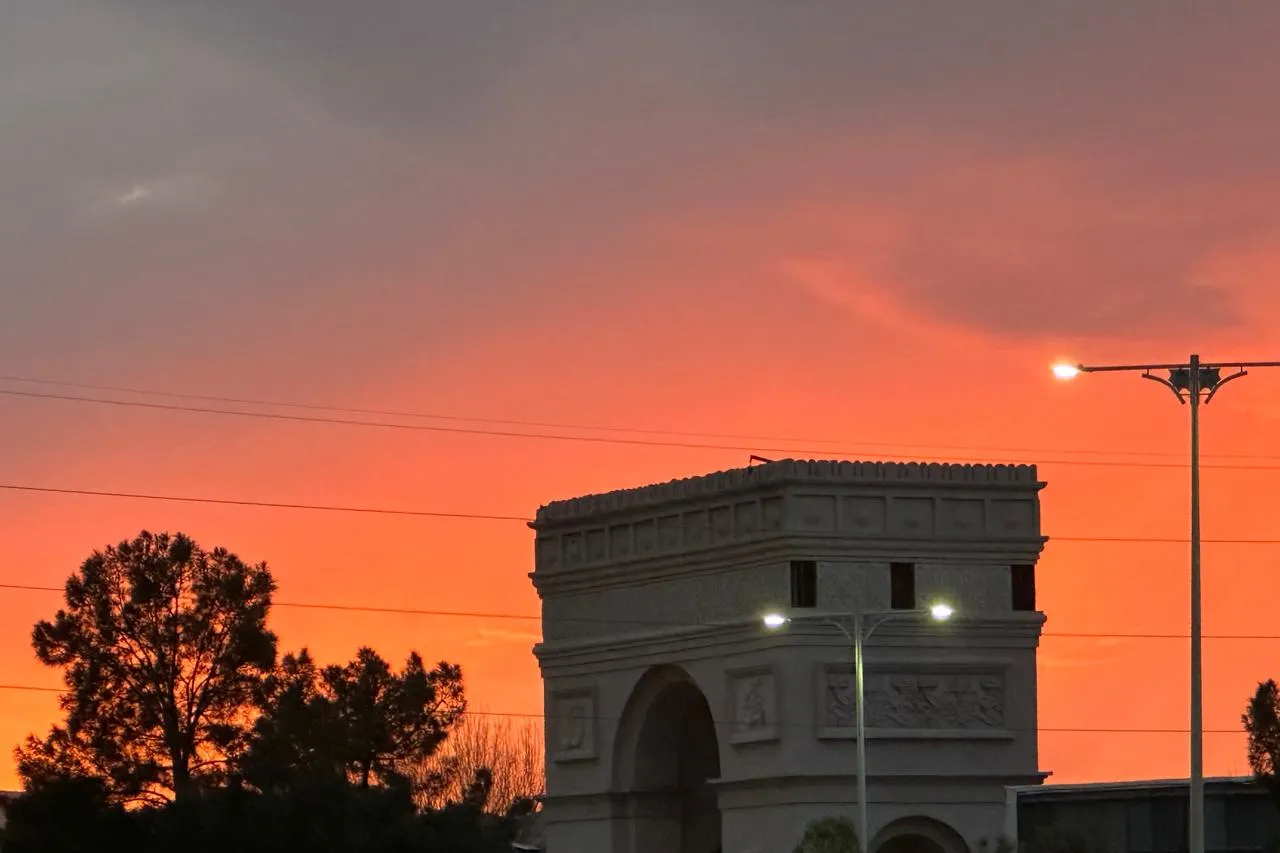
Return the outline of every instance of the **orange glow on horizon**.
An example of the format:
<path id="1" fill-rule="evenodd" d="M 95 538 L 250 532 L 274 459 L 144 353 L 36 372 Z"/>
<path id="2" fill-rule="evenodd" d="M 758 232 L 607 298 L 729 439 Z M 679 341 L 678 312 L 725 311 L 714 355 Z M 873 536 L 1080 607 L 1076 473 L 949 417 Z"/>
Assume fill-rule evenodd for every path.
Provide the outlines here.
<path id="1" fill-rule="evenodd" d="M 1051 537 L 1039 571 L 1040 603 L 1049 616 L 1040 653 L 1041 764 L 1059 780 L 1176 776 L 1184 771 L 1185 736 L 1174 733 L 1087 733 L 1076 729 L 1185 729 L 1186 640 L 1117 636 L 1186 634 L 1185 544 L 1074 542 L 1074 536 L 1184 538 L 1184 469 L 1177 466 L 1183 419 L 1162 397 L 1133 392 L 1132 383 L 1097 383 L 1084 403 L 1048 378 L 1038 386 L 1028 375 L 1015 392 L 953 418 L 936 454 L 912 452 L 911 457 L 964 457 L 956 445 L 1026 447 L 1031 432 L 1045 452 L 1008 454 L 1009 460 L 1042 462 L 1044 530 Z M 3 560 L 15 582 L 56 586 L 91 549 L 148 528 L 188 531 L 204 544 L 224 544 L 246 559 L 267 559 L 279 579 L 278 601 L 508 614 L 537 614 L 538 604 L 526 574 L 531 568 L 532 534 L 521 522 L 364 516 L 217 506 L 209 507 L 51 495 L 2 494 Z M 216 495 L 302 502 L 526 515 L 546 500 L 743 465 L 745 453 L 642 445 L 632 447 L 463 435 L 433 438 L 426 453 L 418 436 L 377 435 L 357 430 L 254 422 L 210 437 L 212 445 L 257 446 L 257 453 L 236 459 L 238 451 L 196 460 L 160 450 L 153 472 L 129 468 L 130 448 L 74 458 L 41 472 L 14 473 L 13 480 L 88 486 L 109 483 L 123 491 Z M 409 649 L 462 663 L 475 702 L 491 710 L 539 715 L 542 692 L 530 647 L 538 638 L 537 621 L 280 608 L 271 617 L 286 650 L 306 644 L 323 660 L 344 659 L 365 642 L 398 661 Z M 1244 742 L 1236 721 L 1254 683 L 1271 675 L 1266 644 L 1206 639 L 1206 746 L 1209 773 L 1244 772 Z M 1206 635 L 1240 633 L 1238 615 L 1268 586 L 1262 545 L 1206 544 Z M 799 435 L 807 430 L 785 388 L 763 376 L 767 394 L 721 398 L 722 414 L 693 412 L 677 426 L 692 431 Z M 1266 536 L 1270 525 L 1265 503 L 1239 500 L 1244 483 L 1265 484 L 1273 474 L 1206 469 L 1205 527 L 1207 539 Z M 42 669 L 29 654 L 29 627 L 58 607 L 58 594 L 8 591 L 1 599 L 7 683 L 57 686 L 56 674 Z M 825 402 L 823 423 L 861 423 L 860 435 L 832 444 L 833 452 L 873 436 L 928 446 L 931 433 L 913 413 L 928 410 L 926 389 L 919 403 L 866 416 L 853 402 Z M 1270 424 L 1247 408 L 1268 394 L 1262 377 L 1213 414 L 1214 447 L 1264 447 Z M 54 718 L 57 698 L 51 694 L 5 691 L 0 736 L 10 745 Z M 1157 467 L 1115 468 L 1119 456 L 1081 456 L 1049 450 L 1104 446 L 1113 440 L 1117 447 L 1169 454 Z M 141 444 L 154 443 L 174 422 L 146 413 L 118 414 Z M 559 417 L 662 427 L 643 411 L 594 417 L 586 409 Z M 752 409 L 776 392 L 778 416 L 771 419 Z M 308 468 L 309 458 L 331 458 L 325 468 Z M 14 785 L 11 764 L 0 788 Z"/>
<path id="2" fill-rule="evenodd" d="M 499 24 L 484 4 L 398 4 L 396 15 L 332 1 L 301 31 L 280 3 L 173 3 L 173 15 L 139 15 L 128 3 L 10 0 L 5 58 L 25 72 L 0 94 L 7 121 L 0 184 L 0 373 L 115 387 L 93 392 L 0 379 L 0 389 L 150 401 L 145 409 L 0 394 L 0 484 L 527 518 L 546 501 L 746 466 L 750 456 L 1038 463 L 1046 545 L 1036 582 L 1047 623 L 1039 651 L 1040 765 L 1055 782 L 1186 776 L 1188 765 L 1188 410 L 1134 375 L 1055 376 L 1055 363 L 1126 364 L 1202 355 L 1280 358 L 1280 112 L 1272 108 L 1279 4 L 1227 16 L 1173 3 L 1143 12 L 1123 4 L 1013 4 L 986 20 L 968 4 L 882 4 L 690 3 L 655 16 L 638 4 L 598 3 L 584 16 L 547 4 L 513 4 L 516 25 Z M 541 632 L 537 616 L 531 531 L 520 521 L 199 504 L 0 490 L 0 583 L 58 587 L 93 550 L 146 530 L 180 532 L 272 566 L 280 601 L 430 611 L 416 614 L 277 606 L 271 618 L 285 652 L 306 644 L 321 661 L 346 660 L 364 643 L 398 663 L 410 652 L 461 663 L 473 701 L 493 711 L 541 714 L 542 690 L 531 648 Z M 1268 605 L 1277 595 L 1280 371 L 1259 370 L 1226 389 L 1202 412 L 1206 774 L 1248 773 L 1240 716 L 1258 681 L 1280 676 Z M 30 653 L 31 625 L 57 611 L 58 593 L 0 588 L 0 685 L 60 686 Z M 0 748 L 45 729 L 58 712 L 54 693 L 0 689 Z M 163 407 L 271 411 L 273 420 Z M 17 784 L 9 759 L 0 762 L 0 790 Z M 205 397 L 140 397 L 129 387 Z"/>

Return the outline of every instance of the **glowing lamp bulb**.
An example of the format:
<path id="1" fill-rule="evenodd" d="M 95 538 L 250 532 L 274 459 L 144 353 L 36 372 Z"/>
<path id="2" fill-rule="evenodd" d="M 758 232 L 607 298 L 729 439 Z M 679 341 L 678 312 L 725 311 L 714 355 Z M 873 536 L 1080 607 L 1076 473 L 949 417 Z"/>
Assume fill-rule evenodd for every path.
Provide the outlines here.
<path id="1" fill-rule="evenodd" d="M 1066 363 L 1060 363 L 1054 365 L 1052 369 L 1054 376 L 1061 380 L 1069 380 L 1075 378 L 1081 372 L 1077 366 Z"/>
<path id="2" fill-rule="evenodd" d="M 779 613 L 768 613 L 763 616 L 763 624 L 770 629 L 776 629 L 786 624 L 789 620 L 783 615 Z"/>
<path id="3" fill-rule="evenodd" d="M 939 603 L 933 605 L 930 609 L 930 617 L 936 621 L 946 621 L 951 618 L 954 613 L 954 609 L 950 605 L 943 603 Z"/>

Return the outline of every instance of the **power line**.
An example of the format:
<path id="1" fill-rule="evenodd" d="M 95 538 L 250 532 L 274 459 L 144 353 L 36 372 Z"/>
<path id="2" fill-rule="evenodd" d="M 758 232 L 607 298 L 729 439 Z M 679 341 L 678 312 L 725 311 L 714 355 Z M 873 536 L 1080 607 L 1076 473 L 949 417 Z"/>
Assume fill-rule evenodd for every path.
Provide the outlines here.
<path id="1" fill-rule="evenodd" d="M 643 434 L 772 441 L 799 441 L 817 443 L 836 443 L 835 439 L 785 437 L 729 433 L 703 432 L 527 420 L 491 418 L 387 409 L 336 406 L 251 398 L 175 392 L 128 387 L 0 375 L 0 381 L 5 381 L 76 388 L 169 398 L 321 411 L 392 417 L 519 426 Z"/>
<path id="2" fill-rule="evenodd" d="M 714 432 L 706 432 L 547 421 L 508 419 L 402 410 L 328 405 L 270 399 L 177 392 L 116 385 L 87 383 L 0 374 L 0 381 L 64 387 L 176 399 L 333 412 L 353 414 L 517 426 L 658 435 L 825 444 L 849 443 L 841 439 Z M 1080 448 L 1060 448 L 1056 449 L 937 443 L 929 444 L 889 442 L 853 442 L 856 446 L 929 450 L 935 449 L 990 452 L 1080 454 L 1183 459 L 1187 454 L 1180 452 L 1137 450 L 1115 450 Z M 1202 458 L 1280 460 L 1280 454 L 1235 454 L 1203 453 Z"/>
<path id="3" fill-rule="evenodd" d="M 419 510 L 404 508 L 387 508 L 313 504 L 192 496 L 180 496 L 149 493 L 38 486 L 0 483 L 0 490 L 82 496 L 221 505 L 262 508 L 354 513 L 470 520 L 482 520 L 528 523 L 534 520 L 527 516 Z M 1165 537 L 1049 536 L 1049 542 L 1117 544 L 1188 544 L 1188 538 Z M 1203 538 L 1201 544 L 1218 545 L 1280 545 L 1280 538 Z"/>
<path id="4" fill-rule="evenodd" d="M 353 605 L 290 601 L 273 601 L 273 606 L 289 608 L 438 617 L 540 622 L 544 619 L 539 615 L 496 612 L 440 609 L 423 609 L 368 605 Z M 555 621 L 582 624 L 604 624 L 626 626 L 712 628 L 724 627 L 719 623 L 666 620 L 632 619 L 590 617 L 557 617 Z M 1189 634 L 1162 633 L 1117 633 L 1044 631 L 1041 636 L 1056 638 L 1101 639 L 1189 640 Z M 1280 640 L 1280 635 L 1203 635 L 1203 639 L 1230 641 L 1257 641 Z M 25 584 L 0 583 L 0 589 L 60 593 L 65 590 L 61 587 Z"/>
<path id="5" fill-rule="evenodd" d="M 1170 728 L 1072 727 L 1000 727 L 993 727 L 1001 731 L 1020 732 L 1102 734 L 1188 734 L 1190 729 Z M 465 712 L 477 716 L 539 720 L 554 719 L 558 716 L 544 713 L 478 710 Z M 72 692 L 64 688 L 11 684 L 0 684 L 0 690 L 20 691 L 65 694 Z M 1244 729 L 1205 729 L 1205 734 L 1224 735 L 1245 735 Z M 774 724 L 784 728 L 797 728 L 812 729 L 812 723 L 782 721 Z M 592 720 L 602 722 L 622 722 L 622 717 L 601 715 L 586 715 Z M 712 719 L 716 725 L 733 726 L 743 721 L 732 719 Z"/>
<path id="6" fill-rule="evenodd" d="M 0 490 L 129 499 L 284 509 L 443 518 L 527 522 L 529 517 L 502 515 L 403 509 L 310 504 L 188 496 L 180 496 L 69 488 L 47 487 L 13 484 L 0 484 Z"/>
<path id="7" fill-rule="evenodd" d="M 266 412 L 254 412 L 208 407 L 121 400 L 73 395 L 0 389 L 0 394 L 27 398 L 57 400 L 115 406 L 282 421 L 376 428 L 406 431 L 532 439 L 565 442 L 579 442 L 651 447 L 760 453 L 791 454 L 809 457 L 862 456 L 869 459 L 894 459 L 902 455 L 829 448 L 795 448 L 668 441 L 650 439 L 523 432 L 504 430 L 360 420 Z M 1186 469 L 1190 463 L 1178 462 L 1150 462 L 1085 459 L 1016 459 L 937 456 L 930 454 L 927 461 L 972 464 L 1020 464 L 1167 469 Z M 1280 464 L 1219 465 L 1201 464 L 1204 469 L 1255 471 L 1280 471 Z"/>

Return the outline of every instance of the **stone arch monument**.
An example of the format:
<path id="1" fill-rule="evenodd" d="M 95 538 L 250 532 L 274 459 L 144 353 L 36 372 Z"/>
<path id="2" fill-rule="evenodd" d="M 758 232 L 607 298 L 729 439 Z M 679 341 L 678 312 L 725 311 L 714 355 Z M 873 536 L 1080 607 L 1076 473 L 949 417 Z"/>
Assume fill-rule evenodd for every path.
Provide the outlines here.
<path id="1" fill-rule="evenodd" d="M 535 649 L 544 678 L 547 756 L 546 849 L 558 853 L 791 853 L 809 820 L 837 814 L 856 819 L 856 754 L 849 644 L 842 632 L 816 619 L 797 619 L 780 631 L 764 630 L 762 613 L 797 606 L 812 613 L 915 608 L 945 599 L 957 612 L 945 625 L 907 617 L 884 622 L 866 644 L 865 680 L 869 809 L 868 853 L 970 853 L 1002 832 L 1006 785 L 1039 784 L 1036 730 L 1036 652 L 1043 619 L 1034 602 L 1034 566 L 1043 548 L 1035 467 L 786 460 L 658 485 L 550 503 L 537 513 L 534 582 L 542 600 L 544 641 Z"/>

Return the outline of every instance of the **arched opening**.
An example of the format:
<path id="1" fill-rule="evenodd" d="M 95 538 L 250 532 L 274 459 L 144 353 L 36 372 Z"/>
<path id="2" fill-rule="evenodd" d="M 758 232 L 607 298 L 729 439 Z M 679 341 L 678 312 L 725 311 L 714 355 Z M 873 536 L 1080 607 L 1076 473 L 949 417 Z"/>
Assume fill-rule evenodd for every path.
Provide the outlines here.
<path id="1" fill-rule="evenodd" d="M 877 853 L 949 853 L 946 849 L 935 840 L 924 835 L 913 833 L 903 833 L 890 838 L 877 848 Z"/>
<path id="2" fill-rule="evenodd" d="M 879 831 L 868 848 L 873 853 L 969 853 L 969 849 L 963 838 L 950 826 L 936 819 L 922 816 L 914 816 L 893 821 Z"/>
<path id="3" fill-rule="evenodd" d="M 715 790 L 708 782 L 720 775 L 719 747 L 712 714 L 706 698 L 687 673 L 676 667 L 659 667 L 649 671 L 636 685 L 620 723 L 615 748 L 615 791 L 626 796 L 625 838 L 618 839 L 621 849 L 636 853 L 717 853 L 721 845 L 721 821 Z"/>

